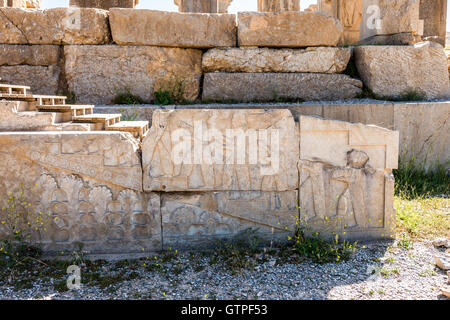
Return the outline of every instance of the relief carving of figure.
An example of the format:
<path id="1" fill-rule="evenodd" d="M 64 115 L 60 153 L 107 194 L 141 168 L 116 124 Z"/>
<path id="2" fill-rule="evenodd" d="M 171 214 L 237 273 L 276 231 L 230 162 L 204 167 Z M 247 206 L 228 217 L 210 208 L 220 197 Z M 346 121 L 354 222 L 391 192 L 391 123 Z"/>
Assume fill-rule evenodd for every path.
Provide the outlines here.
<path id="1" fill-rule="evenodd" d="M 271 12 L 292 11 L 300 11 L 300 0 L 258 0 L 258 11 L 261 12 Z"/>
<path id="2" fill-rule="evenodd" d="M 359 27 L 358 25 L 362 16 L 362 4 L 361 0 L 340 0 L 340 9 L 339 16 L 340 20 L 344 27 Z"/>

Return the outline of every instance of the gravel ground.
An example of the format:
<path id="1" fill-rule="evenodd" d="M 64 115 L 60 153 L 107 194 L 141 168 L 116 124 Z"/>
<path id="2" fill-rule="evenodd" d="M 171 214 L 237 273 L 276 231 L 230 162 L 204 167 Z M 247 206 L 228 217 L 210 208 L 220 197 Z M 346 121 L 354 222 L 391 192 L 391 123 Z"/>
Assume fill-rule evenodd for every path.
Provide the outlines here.
<path id="1" fill-rule="evenodd" d="M 365 245 L 365 248 L 360 248 L 350 260 L 338 263 L 316 264 L 310 261 L 299 263 L 280 262 L 276 254 L 261 255 L 255 265 L 234 274 L 221 263 L 211 264 L 209 256 L 190 253 L 177 254 L 171 261 L 161 262 L 159 266 L 160 270 L 147 270 L 151 260 L 155 267 L 154 258 L 118 262 L 102 262 L 97 272 L 103 276 L 119 275 L 122 280 L 100 286 L 93 283 L 83 283 L 81 289 L 62 292 L 58 292 L 54 286 L 58 283 L 65 283 L 66 273 L 51 274 L 47 277 L 37 277 L 23 290 L 4 283 L 0 285 L 0 299 L 162 299 L 261 299 L 265 300 L 280 299 L 284 300 L 313 299 L 403 299 L 447 299 L 440 294 L 439 288 L 447 282 L 447 274 L 434 266 L 434 254 L 438 252 L 431 243 L 419 242 L 411 244 L 412 248 L 406 249 L 396 243 L 380 242 Z M 21 273 L 20 279 L 25 279 L 40 272 L 45 268 L 37 266 L 26 273 Z M 81 277 L 87 277 L 88 273 L 82 271 Z"/>

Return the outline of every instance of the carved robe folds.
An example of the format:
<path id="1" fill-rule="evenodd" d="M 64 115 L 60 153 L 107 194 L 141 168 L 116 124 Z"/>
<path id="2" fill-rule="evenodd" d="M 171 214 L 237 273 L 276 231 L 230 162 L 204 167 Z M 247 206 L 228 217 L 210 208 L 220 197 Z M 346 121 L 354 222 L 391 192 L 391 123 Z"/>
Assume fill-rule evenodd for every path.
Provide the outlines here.
<path id="1" fill-rule="evenodd" d="M 395 233 L 395 217 L 393 207 L 394 178 L 391 169 L 396 168 L 398 133 L 374 126 L 366 126 L 316 118 L 300 116 L 300 147 L 299 176 L 300 222 L 306 232 L 318 232 L 330 238 L 337 234 L 342 238 L 359 240 L 390 237 Z"/>
<path id="2" fill-rule="evenodd" d="M 344 33 L 343 44 L 351 44 L 360 41 L 360 31 L 362 19 L 363 0 L 319 0 L 319 11 L 323 13 L 334 17 L 338 19 L 341 23 L 344 28 Z"/>
<path id="3" fill-rule="evenodd" d="M 272 12 L 293 11 L 300 11 L 300 0 L 258 0 L 258 11 L 261 12 Z"/>

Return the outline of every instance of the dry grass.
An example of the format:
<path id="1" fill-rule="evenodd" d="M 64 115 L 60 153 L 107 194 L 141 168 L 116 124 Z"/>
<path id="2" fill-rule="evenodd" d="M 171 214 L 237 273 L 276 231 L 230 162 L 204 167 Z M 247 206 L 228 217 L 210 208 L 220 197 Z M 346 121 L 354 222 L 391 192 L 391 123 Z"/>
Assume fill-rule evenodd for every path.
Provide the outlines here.
<path id="1" fill-rule="evenodd" d="M 402 198 L 397 196 L 394 201 L 394 206 L 397 212 L 397 235 L 406 234 L 412 240 L 419 240 L 434 239 L 440 237 L 445 237 L 450 238 L 450 199 L 440 197 L 436 197 L 409 199 Z"/>

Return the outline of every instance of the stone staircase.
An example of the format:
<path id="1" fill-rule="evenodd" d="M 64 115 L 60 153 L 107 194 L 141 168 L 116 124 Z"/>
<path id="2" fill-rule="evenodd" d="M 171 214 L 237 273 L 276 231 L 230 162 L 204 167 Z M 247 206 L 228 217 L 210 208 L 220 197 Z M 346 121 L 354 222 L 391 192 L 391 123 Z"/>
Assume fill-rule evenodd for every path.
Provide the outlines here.
<path id="1" fill-rule="evenodd" d="M 49 130 L 62 131 L 102 131 L 100 130 L 130 132 L 136 138 L 142 140 L 146 135 L 149 129 L 149 121 L 121 121 L 121 114 L 106 114 L 94 113 L 94 105 L 76 105 L 66 104 L 67 97 L 63 96 L 41 95 L 35 95 L 30 92 L 30 87 L 17 85 L 4 84 L 0 84 L 0 101 L 7 101 L 16 102 L 16 104 L 9 107 L 9 117 L 5 116 L 6 112 L 2 112 L 3 116 L 11 127 L 14 127 L 14 122 L 17 122 L 17 131 L 24 130 L 32 130 L 38 128 L 45 131 Z"/>

